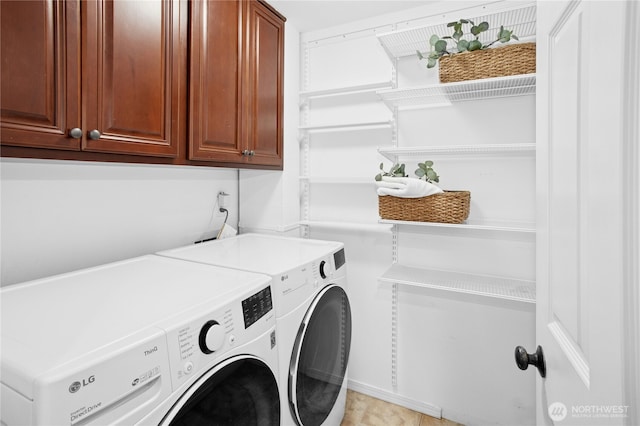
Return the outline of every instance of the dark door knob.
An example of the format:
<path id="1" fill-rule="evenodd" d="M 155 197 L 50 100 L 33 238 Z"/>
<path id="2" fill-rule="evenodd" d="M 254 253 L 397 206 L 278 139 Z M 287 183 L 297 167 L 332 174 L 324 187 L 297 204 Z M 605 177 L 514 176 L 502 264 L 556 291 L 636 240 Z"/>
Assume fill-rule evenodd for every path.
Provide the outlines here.
<path id="1" fill-rule="evenodd" d="M 542 378 L 546 377 L 546 367 L 543 350 L 541 346 L 538 346 L 536 352 L 533 354 L 528 354 L 525 349 L 521 346 L 517 346 L 515 349 L 515 358 L 517 366 L 522 370 L 526 370 L 530 364 L 536 366 Z"/>

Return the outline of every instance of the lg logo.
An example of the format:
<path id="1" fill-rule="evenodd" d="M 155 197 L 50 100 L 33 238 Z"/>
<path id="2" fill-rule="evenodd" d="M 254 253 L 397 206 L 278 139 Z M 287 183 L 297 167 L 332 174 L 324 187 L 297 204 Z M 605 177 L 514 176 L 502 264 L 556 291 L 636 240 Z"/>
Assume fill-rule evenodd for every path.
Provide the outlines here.
<path id="1" fill-rule="evenodd" d="M 69 387 L 69 392 L 71 393 L 75 393 L 81 389 L 82 387 L 87 386 L 95 381 L 95 376 L 92 375 L 85 379 L 82 379 L 82 381 L 76 381 L 72 383 Z"/>
<path id="2" fill-rule="evenodd" d="M 548 408 L 548 413 L 550 417 L 554 422 L 558 422 L 564 420 L 568 413 L 567 407 L 563 403 L 559 402 L 556 402 L 551 404 Z"/>

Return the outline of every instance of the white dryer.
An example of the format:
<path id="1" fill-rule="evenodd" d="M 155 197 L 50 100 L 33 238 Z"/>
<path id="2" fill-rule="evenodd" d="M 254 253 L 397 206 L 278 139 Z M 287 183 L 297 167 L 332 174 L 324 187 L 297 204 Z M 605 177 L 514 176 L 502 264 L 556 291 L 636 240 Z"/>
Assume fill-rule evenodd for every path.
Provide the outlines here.
<path id="1" fill-rule="evenodd" d="M 351 342 L 351 311 L 346 291 L 346 264 L 344 244 L 337 242 L 282 237 L 258 234 L 243 234 L 238 237 L 213 241 L 157 253 L 164 256 L 267 274 L 273 277 L 273 287 L 278 337 L 282 416 L 282 424 L 286 426 L 295 425 L 309 426 L 326 425 L 339 425 L 344 414 L 346 399 L 347 368 Z"/>
<path id="2" fill-rule="evenodd" d="M 280 401 L 278 383 L 278 363 L 270 276 L 165 258 L 153 255 L 3 288 L 1 292 L 1 421 L 3 425 L 170 425 L 231 424 L 276 425 L 280 420 Z"/>

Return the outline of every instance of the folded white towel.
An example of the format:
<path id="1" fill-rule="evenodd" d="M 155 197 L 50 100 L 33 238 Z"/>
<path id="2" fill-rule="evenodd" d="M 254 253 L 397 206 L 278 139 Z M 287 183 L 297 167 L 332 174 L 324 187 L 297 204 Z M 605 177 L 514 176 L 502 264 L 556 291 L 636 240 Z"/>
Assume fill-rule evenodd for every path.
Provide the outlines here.
<path id="1" fill-rule="evenodd" d="M 378 187 L 377 191 L 378 195 L 383 196 L 389 195 L 404 198 L 418 198 L 444 192 L 441 188 L 429 182 L 416 178 L 383 176 L 381 181 L 377 181 L 376 183 Z"/>

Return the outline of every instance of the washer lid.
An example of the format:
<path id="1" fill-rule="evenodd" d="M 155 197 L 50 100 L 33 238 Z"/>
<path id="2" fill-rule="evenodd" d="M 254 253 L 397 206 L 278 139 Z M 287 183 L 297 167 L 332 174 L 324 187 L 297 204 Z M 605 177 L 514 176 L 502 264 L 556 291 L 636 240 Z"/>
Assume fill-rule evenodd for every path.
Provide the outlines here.
<path id="1" fill-rule="evenodd" d="M 212 241 L 205 243 L 159 252 L 159 255 L 256 272 L 264 273 L 274 276 L 288 271 L 314 261 L 343 247 L 342 243 L 338 242 L 274 236 L 259 234 L 242 234 L 236 237 Z"/>
<path id="2" fill-rule="evenodd" d="M 1 376 L 3 382 L 29 398 L 33 398 L 34 381 L 51 371 L 66 371 L 64 367 L 77 368 L 76 364 L 94 358 L 104 358 L 112 352 L 125 350 L 140 341 L 131 337 L 158 334 L 157 323 L 175 318 L 178 323 L 184 315 L 190 317 L 219 309 L 252 288 L 257 288 L 271 282 L 269 276 L 166 258 L 154 255 L 142 257 L 7 287 L 1 289 L 0 298 L 2 355 Z"/>

